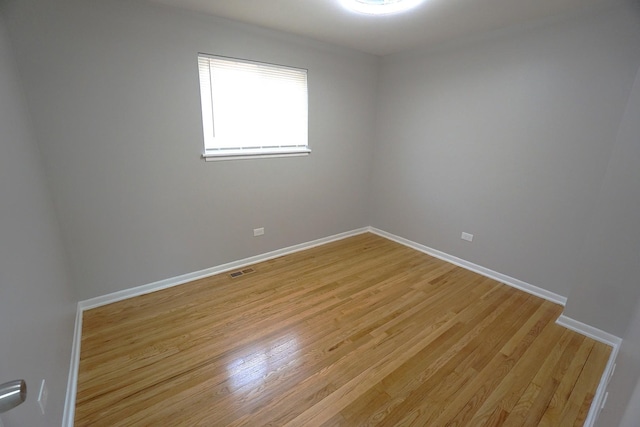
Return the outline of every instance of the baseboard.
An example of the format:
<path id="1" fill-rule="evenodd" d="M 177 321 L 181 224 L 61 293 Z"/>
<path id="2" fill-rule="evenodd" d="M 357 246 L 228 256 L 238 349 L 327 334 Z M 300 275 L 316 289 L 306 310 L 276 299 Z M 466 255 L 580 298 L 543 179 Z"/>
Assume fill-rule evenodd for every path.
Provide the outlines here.
<path id="1" fill-rule="evenodd" d="M 475 264 L 426 246 L 369 226 L 369 231 L 380 236 L 404 245 L 445 261 L 475 272 L 503 283 L 550 301 L 564 306 L 568 298 L 546 290 Z M 612 346 L 612 351 L 593 399 L 584 427 L 593 427 L 601 410 L 606 394 L 606 389 L 614 368 L 617 355 L 623 339 L 563 315 L 556 320 L 557 324 L 600 342 Z"/>
<path id="2" fill-rule="evenodd" d="M 614 335 L 601 330 L 571 318 L 564 315 L 561 315 L 556 321 L 557 324 L 586 336 L 600 342 L 604 343 L 613 347 L 620 346 L 622 339 Z"/>
<path id="3" fill-rule="evenodd" d="M 65 427 L 73 427 L 74 423 L 75 407 L 77 388 L 78 373 L 80 357 L 80 353 L 82 330 L 82 313 L 83 311 L 79 303 L 77 307 L 72 346 L 70 365 L 68 379 L 67 389 L 64 408 L 62 426 Z"/>
<path id="4" fill-rule="evenodd" d="M 612 351 L 604 371 L 601 377 L 600 382 L 593 399 L 590 410 L 584 424 L 585 427 L 593 427 L 602 408 L 606 394 L 606 390 L 609 382 L 612 375 L 619 349 L 622 343 L 622 339 L 616 336 L 566 316 L 562 315 L 555 321 L 559 325 L 565 327 L 595 340 L 611 346 Z"/>
<path id="5" fill-rule="evenodd" d="M 368 232 L 370 230 L 366 227 L 296 245 L 255 256 L 190 273 L 144 285 L 116 292 L 102 296 L 82 301 L 79 304 L 82 310 L 87 310 L 123 300 L 157 291 L 215 275 L 279 257 L 308 249 L 325 244 Z"/>
<path id="6" fill-rule="evenodd" d="M 404 245 L 411 248 L 474 272 L 493 279 L 510 286 L 552 302 L 563 306 L 566 304 L 567 298 L 558 294 L 492 270 L 451 255 L 415 242 L 369 226 L 369 231 L 380 236 Z"/>
<path id="7" fill-rule="evenodd" d="M 163 280 L 129 289 L 78 302 L 74 331 L 69 373 L 62 426 L 67 427 L 73 427 L 74 423 L 75 407 L 81 342 L 82 324 L 82 315 L 84 311 L 130 298 L 150 293 L 182 284 L 195 280 L 208 277 L 254 264 L 308 249 L 325 244 L 368 232 L 370 228 L 366 227 L 277 250 L 199 271 Z"/>
<path id="8" fill-rule="evenodd" d="M 434 249 L 373 227 L 365 227 L 281 249 L 180 276 L 78 302 L 65 404 L 62 427 L 73 427 L 82 331 L 82 313 L 86 310 L 164 289 L 265 261 L 357 235 L 370 232 L 445 261 L 464 268 L 557 304 L 565 306 L 567 298 L 511 277 Z M 612 346 L 613 348 L 608 364 L 602 377 L 584 426 L 589 427 L 593 426 L 598 415 L 622 340 L 615 336 L 562 315 L 556 322 L 560 325 Z"/>

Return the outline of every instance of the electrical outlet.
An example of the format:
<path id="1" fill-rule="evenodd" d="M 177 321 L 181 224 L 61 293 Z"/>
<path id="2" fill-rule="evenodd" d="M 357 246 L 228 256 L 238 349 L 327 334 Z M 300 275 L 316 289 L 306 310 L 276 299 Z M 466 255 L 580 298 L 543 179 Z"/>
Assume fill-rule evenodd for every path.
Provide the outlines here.
<path id="1" fill-rule="evenodd" d="M 259 236 L 264 235 L 265 231 L 263 227 L 259 228 L 257 228 L 253 230 L 254 236 Z"/>
<path id="2" fill-rule="evenodd" d="M 464 232 L 462 232 L 461 239 L 464 240 L 471 242 L 473 241 L 473 234 L 468 233 Z"/>
<path id="3" fill-rule="evenodd" d="M 41 383 L 40 392 L 39 390 L 38 400 L 37 400 L 42 413 L 44 416 L 47 402 L 48 394 L 48 390 L 44 378 Z"/>

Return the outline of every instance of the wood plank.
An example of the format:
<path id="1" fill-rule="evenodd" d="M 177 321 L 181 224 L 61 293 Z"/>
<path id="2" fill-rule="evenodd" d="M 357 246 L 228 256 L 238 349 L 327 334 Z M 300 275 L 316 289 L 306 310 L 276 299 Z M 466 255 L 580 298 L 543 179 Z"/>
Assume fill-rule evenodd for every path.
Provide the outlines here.
<path id="1" fill-rule="evenodd" d="M 237 278 L 222 274 L 84 312 L 76 414 L 76 426 L 211 425 L 250 426 L 254 425 L 325 426 L 379 425 L 494 425 L 582 425 L 611 349 L 553 323 L 563 308 L 466 270 L 372 234 L 364 234 L 250 266 L 255 271 Z"/>

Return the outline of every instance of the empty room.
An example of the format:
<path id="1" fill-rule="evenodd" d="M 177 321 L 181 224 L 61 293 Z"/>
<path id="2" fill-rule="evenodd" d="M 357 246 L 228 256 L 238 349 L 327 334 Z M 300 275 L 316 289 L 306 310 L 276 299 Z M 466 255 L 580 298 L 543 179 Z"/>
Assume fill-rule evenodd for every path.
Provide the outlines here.
<path id="1" fill-rule="evenodd" d="M 627 0 L 0 0 L 0 427 L 83 426 L 572 426 L 637 427 L 640 412 L 640 1 Z"/>

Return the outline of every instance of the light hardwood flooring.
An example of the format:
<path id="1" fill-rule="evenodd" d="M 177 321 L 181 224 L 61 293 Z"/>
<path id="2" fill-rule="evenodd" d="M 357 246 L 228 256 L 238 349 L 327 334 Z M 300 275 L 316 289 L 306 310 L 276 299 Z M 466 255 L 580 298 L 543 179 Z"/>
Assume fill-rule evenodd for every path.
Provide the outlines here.
<path id="1" fill-rule="evenodd" d="M 377 236 L 368 233 L 251 266 L 254 271 L 233 279 L 223 274 L 84 312 L 75 424 L 79 426 L 355 426 L 575 426 L 583 425 L 611 348 L 554 324 L 562 307 Z"/>

